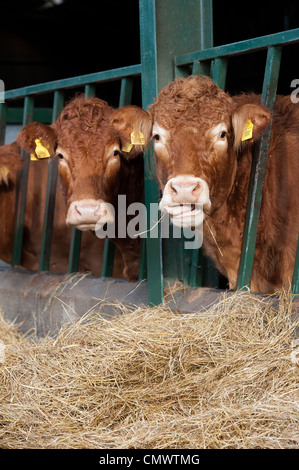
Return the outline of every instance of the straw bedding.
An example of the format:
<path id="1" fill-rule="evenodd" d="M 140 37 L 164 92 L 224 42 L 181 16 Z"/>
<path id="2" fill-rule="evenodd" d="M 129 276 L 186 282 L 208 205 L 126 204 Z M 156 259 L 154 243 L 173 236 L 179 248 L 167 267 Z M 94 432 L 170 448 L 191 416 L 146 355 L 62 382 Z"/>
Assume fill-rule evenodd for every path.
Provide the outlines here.
<path id="1" fill-rule="evenodd" d="M 291 359 L 294 324 L 291 320 L 292 301 L 289 295 L 282 293 L 276 307 L 270 301 L 254 298 L 248 293 L 238 292 L 230 297 L 224 295 L 220 303 L 203 313 L 182 315 L 173 313 L 165 308 L 138 308 L 130 310 L 122 305 L 123 315 L 109 319 L 97 314 L 89 314 L 75 322 L 65 326 L 56 337 L 34 342 L 19 333 L 15 327 L 0 319 L 0 338 L 2 342 L 2 360 L 0 359 L 0 448 L 153 448 L 157 449 L 238 448 L 299 448 L 299 397 L 298 364 Z"/>

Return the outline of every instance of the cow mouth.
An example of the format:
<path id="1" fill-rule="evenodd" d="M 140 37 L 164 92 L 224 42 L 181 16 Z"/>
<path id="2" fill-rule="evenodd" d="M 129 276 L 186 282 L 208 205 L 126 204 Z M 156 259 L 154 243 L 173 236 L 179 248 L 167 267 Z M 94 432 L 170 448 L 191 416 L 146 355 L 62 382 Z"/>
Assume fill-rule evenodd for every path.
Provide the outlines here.
<path id="1" fill-rule="evenodd" d="M 202 224 L 204 219 L 204 211 L 203 204 L 196 203 L 194 204 L 171 204 L 163 208 L 163 211 L 167 212 L 170 216 L 170 220 L 172 221 L 173 225 L 180 227 L 190 227 L 194 228 Z"/>
<path id="2" fill-rule="evenodd" d="M 84 231 L 90 230 L 95 231 L 96 225 L 97 224 L 81 224 L 79 225 L 75 225 L 75 228 L 79 230 Z"/>

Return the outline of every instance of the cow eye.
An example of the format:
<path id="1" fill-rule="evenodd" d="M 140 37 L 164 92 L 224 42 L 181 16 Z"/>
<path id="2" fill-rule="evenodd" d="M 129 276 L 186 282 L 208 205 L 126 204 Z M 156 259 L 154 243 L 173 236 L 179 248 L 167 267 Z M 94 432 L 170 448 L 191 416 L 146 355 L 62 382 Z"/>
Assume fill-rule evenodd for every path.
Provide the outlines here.
<path id="1" fill-rule="evenodd" d="M 113 155 L 114 156 L 116 156 L 120 154 L 121 153 L 117 150 L 114 150 Z"/>
<path id="2" fill-rule="evenodd" d="M 220 132 L 219 136 L 222 140 L 223 139 L 226 137 L 227 133 L 226 131 L 221 131 L 223 132 Z"/>
<path id="3" fill-rule="evenodd" d="M 154 136 L 153 134 L 153 139 L 157 141 L 161 140 L 160 139 L 160 135 L 159 134 L 155 134 Z"/>
<path id="4" fill-rule="evenodd" d="M 60 154 L 60 153 L 56 155 L 59 159 L 63 159 L 64 158 L 62 154 Z"/>

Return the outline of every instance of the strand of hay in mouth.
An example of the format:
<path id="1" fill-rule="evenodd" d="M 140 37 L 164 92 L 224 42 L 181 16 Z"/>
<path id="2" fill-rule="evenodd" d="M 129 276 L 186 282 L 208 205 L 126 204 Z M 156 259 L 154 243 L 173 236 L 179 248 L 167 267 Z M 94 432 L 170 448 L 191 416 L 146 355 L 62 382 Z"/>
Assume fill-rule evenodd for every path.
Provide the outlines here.
<path id="1" fill-rule="evenodd" d="M 33 342 L 22 336 L 2 319 L 0 323 L 0 337 L 5 346 L 5 360 L 0 366 L 0 448 L 154 448 L 159 449 L 182 448 L 299 448 L 299 394 L 298 367 L 290 361 L 295 324 L 291 322 L 292 301 L 289 295 L 282 293 L 276 306 L 267 300 L 258 299 L 249 293 L 237 293 L 229 297 L 224 295 L 220 303 L 203 313 L 182 315 L 174 314 L 162 307 L 128 309 L 119 303 L 123 315 L 109 319 L 90 313 L 76 322 L 66 325 L 55 338 L 47 338 L 39 342 Z"/>

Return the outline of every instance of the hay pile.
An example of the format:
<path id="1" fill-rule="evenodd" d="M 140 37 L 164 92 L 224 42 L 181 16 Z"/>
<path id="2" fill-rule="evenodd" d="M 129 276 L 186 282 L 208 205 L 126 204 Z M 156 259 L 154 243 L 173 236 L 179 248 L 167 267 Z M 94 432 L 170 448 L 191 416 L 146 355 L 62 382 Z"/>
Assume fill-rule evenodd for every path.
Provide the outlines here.
<path id="1" fill-rule="evenodd" d="M 154 448 L 158 449 L 237 448 L 299 448 L 299 367 L 290 360 L 294 326 L 290 320 L 291 301 L 289 296 L 282 294 L 278 305 L 274 308 L 268 301 L 255 299 L 248 293 L 237 293 L 231 297 L 224 298 L 219 305 L 199 314 L 177 315 L 163 308 L 139 309 L 130 312 L 123 308 L 123 315 L 109 320 L 94 314 L 87 315 L 76 322 L 65 326 L 55 339 L 48 338 L 35 343 L 21 335 L 2 319 L 0 323 L 0 339 L 5 345 L 5 357 L 0 365 L 0 448 Z"/>

